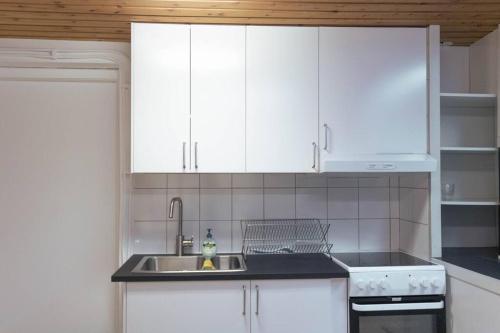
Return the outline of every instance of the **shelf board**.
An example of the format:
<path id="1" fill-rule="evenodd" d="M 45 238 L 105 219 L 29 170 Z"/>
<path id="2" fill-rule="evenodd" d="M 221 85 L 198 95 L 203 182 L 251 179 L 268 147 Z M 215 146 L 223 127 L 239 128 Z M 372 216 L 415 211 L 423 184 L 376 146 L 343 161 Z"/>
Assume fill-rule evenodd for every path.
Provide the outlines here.
<path id="1" fill-rule="evenodd" d="M 445 153 L 494 153 L 497 151 L 497 147 L 441 147 L 441 151 Z"/>
<path id="2" fill-rule="evenodd" d="M 455 107 L 456 108 L 478 107 L 481 108 L 496 108 L 496 94 L 480 94 L 458 93 L 441 93 L 441 106 L 451 108 Z"/>
<path id="3" fill-rule="evenodd" d="M 450 200 L 446 200 L 441 202 L 442 205 L 446 205 L 465 206 L 496 206 L 498 203 L 498 201 L 490 198 L 491 199 L 476 199 Z"/>

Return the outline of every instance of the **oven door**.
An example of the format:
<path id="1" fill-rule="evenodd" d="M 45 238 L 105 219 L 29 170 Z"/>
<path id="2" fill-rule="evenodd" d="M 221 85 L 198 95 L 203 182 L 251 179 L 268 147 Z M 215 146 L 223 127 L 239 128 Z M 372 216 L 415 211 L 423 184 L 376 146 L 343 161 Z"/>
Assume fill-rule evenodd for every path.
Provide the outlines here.
<path id="1" fill-rule="evenodd" d="M 370 297 L 350 298 L 350 333 L 446 333 L 445 301 L 444 296 L 409 296 L 407 297 Z"/>

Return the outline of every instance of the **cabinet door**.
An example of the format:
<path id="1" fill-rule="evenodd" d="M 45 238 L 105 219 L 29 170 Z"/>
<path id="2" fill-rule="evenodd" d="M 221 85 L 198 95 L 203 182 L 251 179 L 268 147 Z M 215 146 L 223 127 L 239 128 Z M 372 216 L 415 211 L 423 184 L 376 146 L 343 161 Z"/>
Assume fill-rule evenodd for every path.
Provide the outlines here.
<path id="1" fill-rule="evenodd" d="M 252 333 L 302 333 L 306 332 L 317 333 L 327 332 L 332 333 L 347 333 L 347 279 L 311 279 L 309 280 L 278 280 L 252 281 Z"/>
<path id="2" fill-rule="evenodd" d="M 202 172 L 245 172 L 245 26 L 193 25 L 191 29 L 191 68 L 192 72 L 191 81 L 191 116 L 192 128 L 191 134 L 192 155 L 192 170 Z"/>
<path id="3" fill-rule="evenodd" d="M 190 98 L 190 29 L 188 25 L 150 24 L 132 23 L 132 162 L 132 172 L 183 172 L 188 168 Z"/>
<path id="4" fill-rule="evenodd" d="M 328 158 L 329 154 L 385 153 L 425 153 L 427 149 L 427 40 L 425 28 L 320 28 L 320 124 L 321 158 Z"/>
<path id="5" fill-rule="evenodd" d="M 306 27 L 268 27 L 248 26 L 247 31 L 247 66 L 246 70 L 247 84 L 246 147 L 248 172 L 316 172 L 318 163 L 314 159 L 317 154 L 313 147 L 318 141 L 318 28 Z"/>
<path id="6" fill-rule="evenodd" d="M 196 282 L 135 283 L 127 283 L 126 292 L 126 333 L 166 332 L 181 333 L 206 332 L 235 333 L 250 333 L 250 283 L 246 281 L 200 281 Z"/>

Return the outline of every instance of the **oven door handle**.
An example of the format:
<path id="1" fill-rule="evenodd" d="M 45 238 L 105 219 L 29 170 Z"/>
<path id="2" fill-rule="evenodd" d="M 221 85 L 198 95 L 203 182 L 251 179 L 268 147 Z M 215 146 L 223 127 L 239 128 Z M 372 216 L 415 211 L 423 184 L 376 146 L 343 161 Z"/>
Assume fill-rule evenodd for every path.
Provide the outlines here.
<path id="1" fill-rule="evenodd" d="M 352 309 L 356 311 L 363 312 L 390 311 L 394 311 L 417 310 L 423 310 L 444 309 L 444 301 L 439 302 L 406 303 L 388 304 L 360 304 L 352 303 Z"/>

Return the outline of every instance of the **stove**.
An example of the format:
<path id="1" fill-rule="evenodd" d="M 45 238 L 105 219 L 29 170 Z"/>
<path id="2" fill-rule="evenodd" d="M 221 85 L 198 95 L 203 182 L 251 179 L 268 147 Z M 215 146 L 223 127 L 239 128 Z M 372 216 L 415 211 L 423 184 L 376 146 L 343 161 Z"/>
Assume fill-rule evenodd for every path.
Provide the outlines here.
<path id="1" fill-rule="evenodd" d="M 351 333 L 367 333 L 378 332 L 401 333 L 446 333 L 445 301 L 446 283 L 445 271 L 444 267 L 400 252 L 367 252 L 365 253 L 339 253 L 333 255 L 333 260 L 350 273 L 349 286 L 349 324 Z"/>
<path id="2" fill-rule="evenodd" d="M 368 252 L 366 253 L 341 253 L 333 255 L 333 260 L 344 268 L 350 272 L 350 278 L 349 295 L 357 297 L 384 296 L 427 295 L 444 295 L 446 291 L 445 287 L 446 283 L 444 267 L 400 252 Z"/>

